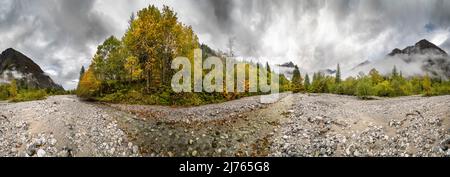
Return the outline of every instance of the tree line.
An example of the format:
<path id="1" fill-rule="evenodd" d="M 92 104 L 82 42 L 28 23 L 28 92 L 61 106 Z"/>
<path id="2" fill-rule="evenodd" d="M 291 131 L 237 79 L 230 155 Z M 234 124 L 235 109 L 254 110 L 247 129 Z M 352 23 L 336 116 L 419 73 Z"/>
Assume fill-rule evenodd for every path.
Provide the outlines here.
<path id="1" fill-rule="evenodd" d="M 297 66 L 294 70 L 294 76 L 292 80 L 293 84 L 292 90 L 295 92 L 322 93 L 331 93 L 345 95 L 353 95 L 365 99 L 370 97 L 368 96 L 392 97 L 414 95 L 419 95 L 430 96 L 450 94 L 450 82 L 439 78 L 432 79 L 427 73 L 425 76 L 420 76 L 404 77 L 401 71 L 397 70 L 396 66 L 394 66 L 391 73 L 386 75 L 383 75 L 375 69 L 371 69 L 367 74 L 361 73 L 356 77 L 349 77 L 344 80 L 341 79 L 341 71 L 338 63 L 335 76 L 324 75 L 323 73 L 319 72 L 314 73 L 311 82 L 308 74 L 306 74 L 304 81 L 301 76 Z"/>
<path id="2" fill-rule="evenodd" d="M 24 101 L 41 100 L 47 98 L 48 95 L 56 95 L 69 94 L 72 92 L 59 89 L 46 88 L 48 89 L 33 88 L 29 87 L 25 84 L 23 80 L 18 80 L 14 79 L 10 81 L 12 82 L 6 83 L 1 83 L 0 86 L 0 100 L 5 101 L 3 100 L 8 100 L 12 102 L 20 102 Z"/>

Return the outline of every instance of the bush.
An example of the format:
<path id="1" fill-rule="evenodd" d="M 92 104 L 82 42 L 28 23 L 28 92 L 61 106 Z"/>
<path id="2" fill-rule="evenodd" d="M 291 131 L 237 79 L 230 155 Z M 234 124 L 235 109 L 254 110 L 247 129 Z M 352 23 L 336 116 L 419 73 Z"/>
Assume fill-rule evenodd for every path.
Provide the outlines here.
<path id="1" fill-rule="evenodd" d="M 407 84 L 406 81 L 403 80 L 398 78 L 394 78 L 390 83 L 391 83 L 392 91 L 390 95 L 390 96 L 394 97 L 401 96 L 406 96 L 411 94 L 411 90 L 412 86 L 411 87 L 406 85 Z"/>
<path id="2" fill-rule="evenodd" d="M 0 100 L 7 100 L 9 97 L 9 93 L 8 89 L 9 91 L 9 86 L 5 84 L 6 85 L 0 85 Z"/>
<path id="3" fill-rule="evenodd" d="M 424 96 L 432 96 L 445 95 L 449 95 L 450 93 L 450 84 L 448 84 L 450 83 L 442 84 L 437 83 L 432 86 L 434 87 L 432 87 L 430 92 L 425 92 Z"/>
<path id="4" fill-rule="evenodd" d="M 343 82 L 341 84 L 343 92 L 342 93 L 346 95 L 355 95 L 357 82 L 353 77 L 350 77 L 348 78 Z"/>
<path id="5" fill-rule="evenodd" d="M 375 86 L 374 93 L 375 94 L 378 96 L 385 97 L 391 96 L 391 95 L 393 91 L 389 82 L 390 81 L 384 81 L 380 83 Z"/>
<path id="6" fill-rule="evenodd" d="M 363 76 L 358 82 L 356 90 L 356 95 L 361 98 L 364 99 L 368 98 L 368 96 L 372 95 L 372 82 L 370 78 Z"/>
<path id="7" fill-rule="evenodd" d="M 23 90 L 15 97 L 11 98 L 11 101 L 14 102 L 20 102 L 29 101 L 38 100 L 42 100 L 47 98 L 47 94 L 45 90 Z"/>

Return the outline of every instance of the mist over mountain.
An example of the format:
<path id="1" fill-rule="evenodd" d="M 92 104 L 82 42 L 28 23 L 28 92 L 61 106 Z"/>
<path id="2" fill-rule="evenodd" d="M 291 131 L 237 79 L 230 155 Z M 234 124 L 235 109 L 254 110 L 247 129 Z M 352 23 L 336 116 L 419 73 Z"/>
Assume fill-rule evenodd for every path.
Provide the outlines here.
<path id="1" fill-rule="evenodd" d="M 422 75 L 429 74 L 431 77 L 440 78 L 447 80 L 450 78 L 450 60 L 447 52 L 425 39 L 418 41 L 415 45 L 409 46 L 401 50 L 397 48 L 394 49 L 382 59 L 371 62 L 370 61 L 366 61 L 358 65 L 349 71 L 346 75 L 353 75 L 357 74 L 361 72 L 367 73 L 370 69 L 374 68 L 378 70 L 384 74 L 388 74 L 393 69 L 394 65 L 400 70 L 401 70 L 404 76 Z"/>
<path id="2" fill-rule="evenodd" d="M 18 84 L 22 87 L 29 88 L 33 88 L 44 89 L 48 88 L 53 89 L 63 89 L 60 85 L 56 84 L 49 76 L 45 74 L 43 70 L 32 60 L 28 57 L 21 53 L 11 48 L 10 48 L 0 53 L 0 83 L 10 83 L 13 79 L 17 80 Z"/>

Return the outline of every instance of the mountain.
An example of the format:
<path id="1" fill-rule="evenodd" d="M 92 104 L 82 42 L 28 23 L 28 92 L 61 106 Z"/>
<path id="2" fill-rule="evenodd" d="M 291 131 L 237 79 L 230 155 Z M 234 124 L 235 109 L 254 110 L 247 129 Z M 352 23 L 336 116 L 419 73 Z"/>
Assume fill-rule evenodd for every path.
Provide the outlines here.
<path id="1" fill-rule="evenodd" d="M 365 61 L 359 64 L 352 68 L 352 70 L 355 70 L 356 69 L 370 64 L 371 62 L 367 60 L 365 60 Z"/>
<path id="2" fill-rule="evenodd" d="M 334 75 L 336 72 L 336 70 L 330 69 L 326 69 L 318 71 L 326 75 Z"/>
<path id="3" fill-rule="evenodd" d="M 403 71 L 403 74 L 407 76 L 418 75 L 424 75 L 427 73 L 432 77 L 436 78 L 440 78 L 448 80 L 450 77 L 450 59 L 447 52 L 425 39 L 423 39 L 416 43 L 412 46 L 408 46 L 401 50 L 401 49 L 396 48 L 386 55 L 386 57 L 381 59 L 370 62 L 366 61 L 354 67 L 350 72 L 354 73 L 363 72 L 367 73 L 370 69 L 375 68 L 385 74 L 389 74 L 392 69 L 394 65 L 399 69 Z"/>
<path id="4" fill-rule="evenodd" d="M 0 53 L 0 83 L 9 83 L 11 80 L 16 79 L 18 83 L 19 87 L 44 89 L 48 88 L 53 89 L 63 89 L 60 85 L 56 84 L 49 76 L 45 74 L 43 70 L 34 62 L 30 58 L 19 52 L 11 48 L 10 48 Z"/>
<path id="5" fill-rule="evenodd" d="M 294 68 L 295 66 L 295 65 L 292 61 L 290 62 L 288 62 L 280 65 L 278 66 L 283 67 Z"/>
<path id="6" fill-rule="evenodd" d="M 392 52 L 387 55 L 390 56 L 395 56 L 401 54 L 411 55 L 424 54 L 431 54 L 438 55 L 447 56 L 447 53 L 443 50 L 434 44 L 430 42 L 425 39 L 422 39 L 413 46 L 409 46 L 401 50 L 397 48 L 392 51 Z"/>

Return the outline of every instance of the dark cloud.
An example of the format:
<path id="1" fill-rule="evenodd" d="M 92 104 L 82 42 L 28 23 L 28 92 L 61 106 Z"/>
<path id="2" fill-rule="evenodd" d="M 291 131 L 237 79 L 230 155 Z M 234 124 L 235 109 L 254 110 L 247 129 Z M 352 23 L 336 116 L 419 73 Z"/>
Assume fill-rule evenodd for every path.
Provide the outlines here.
<path id="1" fill-rule="evenodd" d="M 87 64 L 92 55 L 92 46 L 96 45 L 108 35 L 110 35 L 110 26 L 100 14 L 94 10 L 94 5 L 95 1 L 91 0 L 64 1 L 56 0 L 14 0 L 3 2 L 4 10 L 0 12 L 0 37 L 4 40 L 0 45 L 0 50 L 5 48 L 12 47 L 24 53 L 34 60 L 45 70 L 54 71 L 57 75 L 52 76 L 53 79 L 67 88 L 73 88 L 73 83 L 69 82 L 79 77 L 75 75 L 81 66 Z"/>
<path id="2" fill-rule="evenodd" d="M 383 0 L 290 0 L 278 1 L 274 0 L 220 1 L 211 0 L 206 5 L 198 6 L 194 5 L 190 8 L 202 12 L 195 17 L 201 16 L 203 22 L 192 26 L 202 34 L 215 37 L 205 40 L 218 48 L 225 49 L 228 36 L 236 36 L 237 53 L 244 56 L 253 55 L 263 55 L 283 57 L 287 60 L 292 60 L 306 68 L 314 70 L 332 67 L 337 63 L 341 63 L 345 66 L 351 67 L 365 60 L 378 60 L 395 47 L 408 45 L 414 43 L 423 38 L 436 41 L 437 31 L 442 37 L 442 31 L 449 31 L 450 25 L 450 1 L 432 0 L 428 1 L 410 0 L 401 0 L 397 1 Z M 220 30 L 209 27 L 205 30 L 205 24 L 219 24 Z M 175 9 L 180 8 L 169 0 L 168 5 L 174 5 Z M 187 1 L 193 4 L 198 1 Z M 285 61 L 271 61 L 280 63 Z M 214 9 L 209 11 L 204 9 Z"/>

